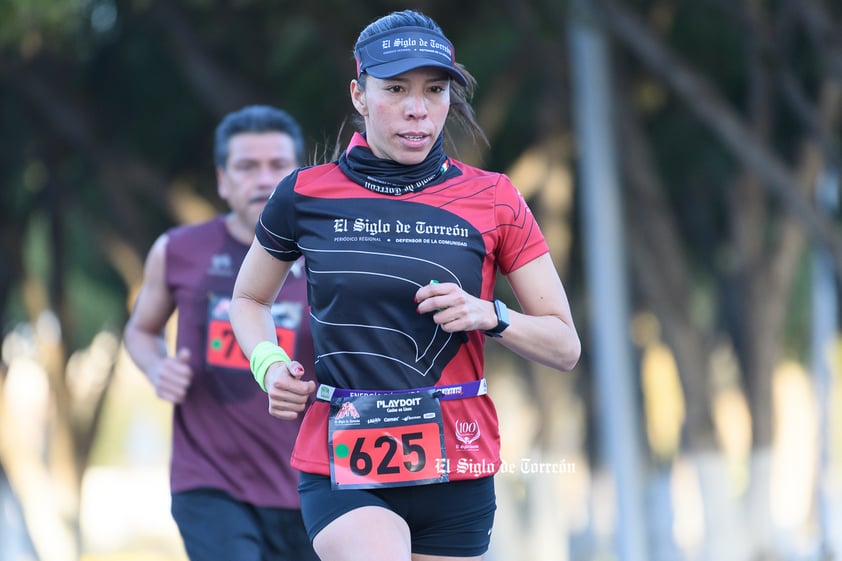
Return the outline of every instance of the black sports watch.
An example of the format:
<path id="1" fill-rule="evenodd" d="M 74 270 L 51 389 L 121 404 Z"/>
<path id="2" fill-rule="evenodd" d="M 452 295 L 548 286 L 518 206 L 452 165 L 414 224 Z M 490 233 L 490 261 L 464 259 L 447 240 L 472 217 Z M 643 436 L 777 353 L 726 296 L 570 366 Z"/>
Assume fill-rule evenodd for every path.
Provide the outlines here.
<path id="1" fill-rule="evenodd" d="M 509 318 L 507 306 L 501 301 L 496 298 L 493 302 L 498 323 L 494 328 L 483 331 L 487 336 L 494 337 L 501 337 L 502 332 L 509 327 Z"/>

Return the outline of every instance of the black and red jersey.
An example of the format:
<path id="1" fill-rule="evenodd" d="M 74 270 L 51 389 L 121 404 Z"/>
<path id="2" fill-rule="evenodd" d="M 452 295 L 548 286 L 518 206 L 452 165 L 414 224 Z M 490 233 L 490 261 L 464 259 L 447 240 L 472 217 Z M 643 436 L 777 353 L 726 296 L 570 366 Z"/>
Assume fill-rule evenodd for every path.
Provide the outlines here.
<path id="1" fill-rule="evenodd" d="M 377 193 L 349 180 L 336 163 L 300 169 L 283 180 L 266 206 L 256 229 L 257 240 L 277 259 L 292 260 L 305 256 L 312 330 L 316 355 L 316 380 L 338 388 L 369 390 L 395 390 L 470 382 L 483 378 L 485 337 L 482 332 L 446 333 L 433 322 L 431 314 L 417 314 L 414 296 L 418 288 L 433 281 L 456 283 L 471 295 L 492 300 L 497 271 L 507 274 L 548 251 L 547 244 L 521 194 L 504 174 L 487 172 L 449 159 L 459 173 L 451 173 L 444 182 L 398 196 Z M 488 395 L 442 402 L 446 449 L 452 465 L 462 461 L 499 466 L 499 433 L 494 405 Z M 306 414 L 293 455 L 293 466 L 308 472 L 328 474 L 327 431 L 328 403 L 316 402 Z M 454 472 L 451 479 L 473 476 Z"/>

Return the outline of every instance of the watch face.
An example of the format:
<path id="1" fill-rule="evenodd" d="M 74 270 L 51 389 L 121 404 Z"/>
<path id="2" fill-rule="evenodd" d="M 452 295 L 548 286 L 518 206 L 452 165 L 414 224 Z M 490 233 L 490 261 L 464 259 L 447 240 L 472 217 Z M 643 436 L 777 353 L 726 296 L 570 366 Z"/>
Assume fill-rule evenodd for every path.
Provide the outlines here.
<path id="1" fill-rule="evenodd" d="M 499 300 L 495 300 L 495 311 L 498 319 L 498 323 L 494 330 L 495 332 L 499 333 L 509 326 L 508 310 L 506 306 L 503 302 Z"/>
<path id="2" fill-rule="evenodd" d="M 509 325 L 508 310 L 506 306 L 502 301 L 495 299 L 493 302 L 498 324 L 492 329 L 484 331 L 485 334 L 494 337 L 500 337 L 500 333 L 506 329 Z"/>

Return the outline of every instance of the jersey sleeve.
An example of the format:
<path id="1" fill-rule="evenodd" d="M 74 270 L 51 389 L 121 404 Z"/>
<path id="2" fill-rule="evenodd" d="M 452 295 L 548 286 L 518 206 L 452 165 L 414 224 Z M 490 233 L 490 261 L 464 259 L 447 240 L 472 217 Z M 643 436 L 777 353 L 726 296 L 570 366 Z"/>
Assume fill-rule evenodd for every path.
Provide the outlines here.
<path id="1" fill-rule="evenodd" d="M 498 263 L 501 273 L 505 275 L 549 251 L 548 245 L 532 213 L 522 195 L 506 175 L 501 175 L 497 187 L 495 197 L 495 215 L 498 237 L 496 250 Z"/>
<path id="2" fill-rule="evenodd" d="M 294 189 L 298 175 L 298 169 L 282 180 L 276 188 L 263 210 L 255 228 L 256 238 L 265 250 L 277 259 L 284 261 L 293 261 L 300 257 L 301 253 L 296 241 L 295 228 L 295 196 Z"/>

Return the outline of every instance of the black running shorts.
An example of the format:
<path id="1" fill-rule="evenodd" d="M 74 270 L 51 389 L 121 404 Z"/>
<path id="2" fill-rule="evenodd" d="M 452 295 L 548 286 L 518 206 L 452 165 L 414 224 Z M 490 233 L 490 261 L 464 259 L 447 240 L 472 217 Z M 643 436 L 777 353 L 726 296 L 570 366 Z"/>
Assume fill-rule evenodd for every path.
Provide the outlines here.
<path id="1" fill-rule="evenodd" d="M 496 505 L 493 477 L 489 477 L 417 486 L 365 489 L 332 490 L 329 477 L 302 472 L 299 487 L 303 517 L 311 542 L 319 532 L 331 522 L 349 511 L 366 506 L 377 506 L 389 509 L 403 518 L 409 526 L 413 553 L 429 555 L 465 557 L 480 556 L 488 550 Z"/>

